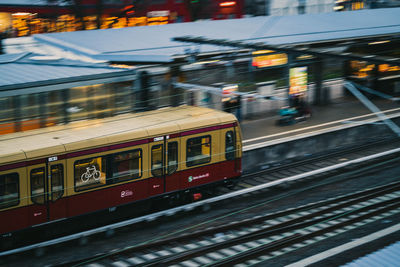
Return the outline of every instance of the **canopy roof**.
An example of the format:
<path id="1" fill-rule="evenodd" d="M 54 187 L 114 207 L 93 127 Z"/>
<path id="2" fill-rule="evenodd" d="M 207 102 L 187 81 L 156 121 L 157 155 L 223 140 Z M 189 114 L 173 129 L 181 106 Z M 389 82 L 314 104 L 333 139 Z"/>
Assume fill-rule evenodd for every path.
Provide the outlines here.
<path id="1" fill-rule="evenodd" d="M 10 54 L 0 55 L 0 97 L 4 97 L 9 96 L 32 92 L 37 93 L 43 91 L 63 89 L 76 86 L 81 86 L 91 84 L 129 80 L 133 80 L 132 75 L 135 75 L 135 69 L 124 69 L 113 67 L 103 63 L 88 63 L 80 61 L 69 60 L 52 56 L 39 55 L 31 53 L 19 53 L 17 54 Z"/>
<path id="2" fill-rule="evenodd" d="M 174 57 L 197 52 L 208 52 L 227 49 L 209 45 L 193 45 L 172 41 L 173 37 L 188 36 L 200 36 L 213 39 L 220 39 L 239 40 L 251 42 L 263 42 L 269 44 L 302 44 L 382 36 L 395 35 L 400 32 L 400 8 L 389 8 L 385 9 L 372 9 L 357 11 L 338 12 L 289 16 L 267 16 L 228 20 L 206 21 L 201 21 L 152 26 L 132 27 L 112 29 L 56 33 L 34 35 L 36 40 L 99 60 L 137 62 L 171 62 Z"/>

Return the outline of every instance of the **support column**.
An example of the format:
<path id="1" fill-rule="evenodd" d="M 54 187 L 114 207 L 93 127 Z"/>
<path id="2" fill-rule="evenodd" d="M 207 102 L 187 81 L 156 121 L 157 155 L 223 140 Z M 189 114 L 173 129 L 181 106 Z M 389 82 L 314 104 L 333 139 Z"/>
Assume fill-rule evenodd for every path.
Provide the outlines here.
<path id="1" fill-rule="evenodd" d="M 47 119 L 48 119 L 47 108 L 48 101 L 47 96 L 47 92 L 37 93 L 37 101 L 39 104 L 39 118 L 40 128 L 46 127 Z"/>
<path id="2" fill-rule="evenodd" d="M 314 99 L 314 103 L 315 105 L 319 105 L 323 104 L 322 97 L 322 91 L 323 71 L 323 59 L 321 58 L 317 58 L 315 63 L 314 64 L 314 72 L 315 80 Z"/>
<path id="3" fill-rule="evenodd" d="M 291 107 L 292 106 L 293 106 L 292 100 L 289 94 L 290 88 L 290 70 L 293 66 L 293 55 L 291 54 L 287 54 L 287 57 L 288 61 L 286 67 L 285 77 L 287 89 L 286 95 L 287 97 L 287 105 Z"/>
<path id="4" fill-rule="evenodd" d="M 180 105 L 182 101 L 182 90 L 174 85 L 174 83 L 179 82 L 181 82 L 182 78 L 181 76 L 182 76 L 181 72 L 180 65 L 172 65 L 170 68 L 170 82 L 169 80 L 170 88 L 170 102 L 171 106 L 175 107 Z"/>
<path id="5" fill-rule="evenodd" d="M 366 97 L 351 83 L 346 81 L 345 86 L 355 97 L 356 97 L 371 111 L 387 125 L 399 138 L 400 136 L 400 127 L 396 124 L 389 118 L 376 106 Z"/>
<path id="6" fill-rule="evenodd" d="M 12 97 L 13 112 L 14 130 L 16 132 L 22 131 L 21 130 L 21 104 L 20 95 L 17 95 Z"/>
<path id="7" fill-rule="evenodd" d="M 68 124 L 70 120 L 69 113 L 68 114 L 68 109 L 70 105 L 69 103 L 70 97 L 70 89 L 63 89 L 61 93 L 63 102 L 62 107 L 63 105 L 63 122 L 64 124 Z"/>
<path id="8" fill-rule="evenodd" d="M 150 85 L 150 79 L 149 75 L 147 71 L 140 71 L 138 75 L 138 79 L 135 88 L 134 87 L 135 93 L 135 111 L 137 112 L 141 112 L 145 111 L 150 110 L 149 103 L 150 98 L 149 100 L 150 93 L 149 95 Z"/>
<path id="9" fill-rule="evenodd" d="M 368 87 L 374 90 L 382 92 L 389 94 L 392 92 L 385 90 L 387 88 L 379 88 L 379 68 L 378 64 L 375 64 L 375 65 L 370 75 L 371 75 L 371 79 L 369 82 Z"/>
<path id="10" fill-rule="evenodd" d="M 248 64 L 248 78 L 250 83 L 253 83 L 255 80 L 255 72 L 254 74 L 255 70 L 255 67 L 253 66 L 253 62 L 251 57 Z"/>
<path id="11" fill-rule="evenodd" d="M 94 90 L 90 85 L 87 90 L 87 102 L 86 104 L 88 112 L 89 113 L 88 116 L 89 119 L 93 119 L 97 117 L 96 112 L 96 104 L 94 98 L 95 95 Z"/>

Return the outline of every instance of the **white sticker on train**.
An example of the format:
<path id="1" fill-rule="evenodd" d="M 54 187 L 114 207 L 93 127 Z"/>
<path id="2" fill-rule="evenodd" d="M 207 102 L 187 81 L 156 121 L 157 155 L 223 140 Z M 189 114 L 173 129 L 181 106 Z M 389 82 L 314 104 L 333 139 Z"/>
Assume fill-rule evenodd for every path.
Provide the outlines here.
<path id="1" fill-rule="evenodd" d="M 191 182 L 195 180 L 206 178 L 210 176 L 210 174 L 208 173 L 204 173 L 206 174 L 202 174 L 197 176 L 189 176 L 188 178 L 188 182 Z"/>

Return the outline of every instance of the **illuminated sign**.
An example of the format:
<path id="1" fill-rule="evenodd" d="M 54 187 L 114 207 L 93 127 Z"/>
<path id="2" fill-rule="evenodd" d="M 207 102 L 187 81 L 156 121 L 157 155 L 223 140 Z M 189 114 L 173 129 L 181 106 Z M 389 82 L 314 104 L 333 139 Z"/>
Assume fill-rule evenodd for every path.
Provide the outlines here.
<path id="1" fill-rule="evenodd" d="M 379 71 L 382 72 L 400 71 L 400 67 L 398 66 L 391 66 L 387 64 L 382 64 L 380 65 L 379 66 Z"/>
<path id="2" fill-rule="evenodd" d="M 303 93 L 308 90 L 307 89 L 307 67 L 298 67 L 294 68 L 291 68 L 289 73 L 290 77 L 290 82 L 289 95 L 298 95 Z"/>
<path id="3" fill-rule="evenodd" d="M 395 72 L 397 74 L 400 70 L 400 66 L 394 66 L 387 64 L 379 64 L 381 65 L 369 64 L 364 61 L 350 61 L 350 66 L 352 74 L 358 78 L 366 78 L 370 76 L 372 71 L 377 68 L 378 68 L 379 73 L 383 76 L 387 75 L 391 75 Z"/>
<path id="4" fill-rule="evenodd" d="M 228 101 L 230 100 L 233 93 L 238 91 L 238 85 L 225 85 L 222 89 L 222 96 L 223 96 L 222 100 L 223 102 Z"/>
<path id="5" fill-rule="evenodd" d="M 163 10 L 159 11 L 153 11 L 147 12 L 147 17 L 168 17 L 170 15 L 170 11 L 168 10 Z"/>
<path id="6" fill-rule="evenodd" d="M 288 60 L 287 55 L 283 53 L 279 53 L 281 54 L 274 54 L 259 56 L 253 57 L 252 65 L 258 68 L 261 68 L 275 66 L 283 65 L 287 64 Z"/>

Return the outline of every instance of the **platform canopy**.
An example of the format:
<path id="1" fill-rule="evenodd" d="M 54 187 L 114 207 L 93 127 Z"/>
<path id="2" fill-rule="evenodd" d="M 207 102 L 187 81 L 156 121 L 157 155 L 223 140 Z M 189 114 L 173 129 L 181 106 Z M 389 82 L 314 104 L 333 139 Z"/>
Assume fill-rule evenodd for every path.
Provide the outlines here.
<path id="1" fill-rule="evenodd" d="M 52 56 L 48 56 L 30 53 L 21 53 L 17 54 L 10 54 L 0 55 L 0 97 L 6 97 L 23 94 L 36 93 L 47 91 L 58 90 L 87 85 L 125 81 L 132 81 L 136 74 L 135 68 L 123 68 L 113 67 L 103 63 L 88 63 L 60 58 Z"/>
<path id="2" fill-rule="evenodd" d="M 211 21 L 200 21 L 185 23 L 177 23 L 164 25 L 131 27 L 124 28 L 42 34 L 34 35 L 34 39 L 38 41 L 99 60 L 125 62 L 156 63 L 171 62 L 176 57 L 193 53 L 202 53 L 225 50 L 227 48 L 210 45 L 183 44 L 172 40 L 172 38 L 182 36 L 200 36 L 215 39 L 242 40 L 248 42 L 262 42 L 268 44 L 288 44 L 292 45 L 309 44 L 360 39 L 398 36 L 400 32 L 400 8 L 389 8 L 387 9 L 372 9 L 357 11 L 338 12 L 284 16 L 264 16 L 239 19 Z"/>

